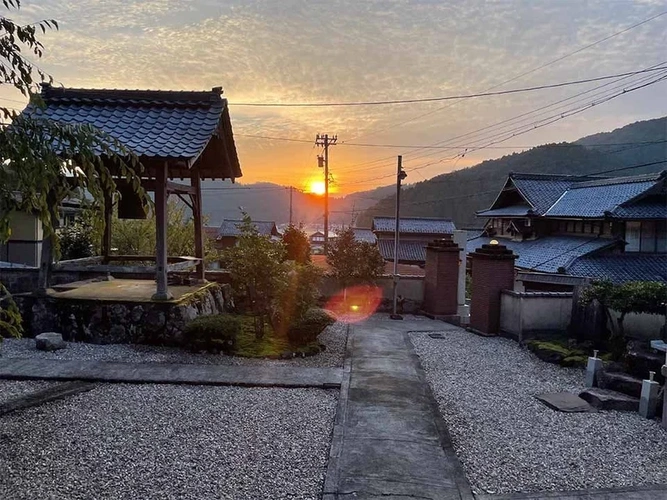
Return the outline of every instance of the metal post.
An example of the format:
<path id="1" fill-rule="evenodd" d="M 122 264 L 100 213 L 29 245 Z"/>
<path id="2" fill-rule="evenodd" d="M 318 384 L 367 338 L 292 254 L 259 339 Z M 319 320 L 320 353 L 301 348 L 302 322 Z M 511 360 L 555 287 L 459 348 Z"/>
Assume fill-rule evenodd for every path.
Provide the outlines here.
<path id="1" fill-rule="evenodd" d="M 325 254 L 328 249 L 329 223 L 329 167 L 329 160 L 328 153 L 330 145 L 335 145 L 337 141 L 337 136 L 328 137 L 328 134 L 318 134 L 316 138 L 316 145 L 323 146 L 324 150 L 324 155 L 323 159 L 318 158 L 320 166 L 324 165 L 324 179 L 325 183 L 324 206 L 324 246 Z"/>
<path id="2" fill-rule="evenodd" d="M 390 316 L 391 319 L 400 320 L 404 318 L 397 313 L 397 288 L 399 279 L 398 272 L 398 256 L 399 244 L 400 222 L 400 200 L 401 182 L 407 175 L 402 169 L 402 156 L 399 155 L 397 161 L 396 199 L 395 224 L 394 249 L 393 283 L 393 306 L 392 313 Z"/>

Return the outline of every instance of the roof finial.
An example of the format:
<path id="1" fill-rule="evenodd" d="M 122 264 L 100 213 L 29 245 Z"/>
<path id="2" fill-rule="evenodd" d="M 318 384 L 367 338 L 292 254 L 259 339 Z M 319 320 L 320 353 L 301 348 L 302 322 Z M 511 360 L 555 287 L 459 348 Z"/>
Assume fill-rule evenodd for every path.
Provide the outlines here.
<path id="1" fill-rule="evenodd" d="M 217 95 L 221 95 L 224 93 L 223 88 L 222 86 L 212 87 L 212 92 L 219 94 Z"/>

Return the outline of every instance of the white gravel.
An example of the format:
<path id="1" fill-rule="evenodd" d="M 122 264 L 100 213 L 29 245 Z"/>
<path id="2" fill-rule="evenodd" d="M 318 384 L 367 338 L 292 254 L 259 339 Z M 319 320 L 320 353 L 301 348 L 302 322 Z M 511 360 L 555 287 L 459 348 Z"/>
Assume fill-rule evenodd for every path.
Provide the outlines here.
<path id="1" fill-rule="evenodd" d="M 35 350 L 35 341 L 31 339 L 6 339 L 3 345 L 2 356 L 8 358 L 30 358 L 76 360 L 91 360 L 136 363 L 148 362 L 159 363 L 212 364 L 224 365 L 251 366 L 270 363 L 281 365 L 313 367 L 342 367 L 346 348 L 348 326 L 342 323 L 336 323 L 326 328 L 319 336 L 319 341 L 327 347 L 322 353 L 312 356 L 287 360 L 276 360 L 234 357 L 220 354 L 192 353 L 186 350 L 170 347 L 118 344 L 100 345 L 68 342 L 67 349 L 50 352 Z"/>
<path id="2" fill-rule="evenodd" d="M 484 338 L 460 329 L 446 328 L 444 340 L 431 339 L 426 333 L 411 333 L 411 340 L 421 361 L 453 440 L 454 447 L 475 493 L 506 493 L 551 490 L 562 491 L 593 488 L 604 488 L 667 483 L 667 432 L 657 421 L 643 419 L 637 413 L 609 412 L 568 414 L 554 411 L 532 397 L 538 393 L 567 391 L 577 393 L 584 389 L 584 373 L 582 369 L 564 368 L 543 362 L 511 340 L 499 338 Z"/>
<path id="3" fill-rule="evenodd" d="M 58 382 L 40 381 L 22 381 L 0 380 L 0 405 L 13 399 L 27 395 L 47 388 L 58 384 Z"/>
<path id="4" fill-rule="evenodd" d="M 69 500 L 98 498 L 111 499 L 314 499 L 321 494 L 325 474 L 338 392 L 310 389 L 255 389 L 228 387 L 102 385 L 89 392 L 5 416 L 0 419 L 0 497 L 4 500 L 34 499 Z"/>

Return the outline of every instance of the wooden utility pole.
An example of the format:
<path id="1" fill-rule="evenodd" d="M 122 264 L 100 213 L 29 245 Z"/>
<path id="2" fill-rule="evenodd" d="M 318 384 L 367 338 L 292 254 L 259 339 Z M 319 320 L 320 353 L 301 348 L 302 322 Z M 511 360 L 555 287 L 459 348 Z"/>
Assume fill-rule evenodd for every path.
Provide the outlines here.
<path id="1" fill-rule="evenodd" d="M 324 156 L 318 156 L 319 167 L 324 167 L 324 180 L 325 184 L 324 205 L 324 251 L 327 252 L 328 248 L 329 224 L 329 212 L 328 208 L 329 186 L 329 162 L 328 151 L 330 145 L 335 145 L 337 141 L 337 136 L 330 136 L 327 134 L 317 134 L 315 144 L 324 148 Z"/>
<path id="2" fill-rule="evenodd" d="M 289 186 L 289 225 L 291 226 L 293 222 L 293 186 Z"/>
<path id="3" fill-rule="evenodd" d="M 399 155 L 397 159 L 396 197 L 395 224 L 394 251 L 393 282 L 393 306 L 392 313 L 390 316 L 391 319 L 403 319 L 403 317 L 397 313 L 397 288 L 399 279 L 398 272 L 398 261 L 400 222 L 400 201 L 401 183 L 407 176 L 406 172 L 402 169 L 402 156 Z"/>

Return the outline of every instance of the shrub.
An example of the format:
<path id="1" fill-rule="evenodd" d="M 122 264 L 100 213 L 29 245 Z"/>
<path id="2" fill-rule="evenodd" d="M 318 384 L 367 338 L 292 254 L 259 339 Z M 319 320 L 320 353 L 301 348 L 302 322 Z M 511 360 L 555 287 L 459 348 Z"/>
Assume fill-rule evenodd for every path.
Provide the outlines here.
<path id="1" fill-rule="evenodd" d="M 226 314 L 219 315 L 201 316 L 189 322 L 184 329 L 184 335 L 186 339 L 186 343 L 194 350 L 200 350 L 230 352 L 233 351 L 236 345 L 237 338 L 241 332 L 242 324 L 239 318 L 235 316 Z"/>
<path id="2" fill-rule="evenodd" d="M 275 332 L 279 335 L 284 336 L 289 326 L 299 321 L 312 308 L 316 305 L 323 273 L 320 269 L 310 263 L 300 264 L 292 262 L 285 263 L 288 269 L 287 278 L 287 285 L 277 295 L 272 305 L 271 322 Z"/>
<path id="3" fill-rule="evenodd" d="M 4 337 L 11 337 L 20 338 L 23 332 L 22 325 L 22 319 L 18 308 L 11 295 L 4 285 L 0 281 L 0 344 Z"/>
<path id="4" fill-rule="evenodd" d="M 334 319 L 322 309 L 316 308 L 311 308 L 300 319 L 290 326 L 287 332 L 288 338 L 291 344 L 296 345 L 304 345 L 315 341 L 320 333 L 328 326 L 334 323 Z"/>

